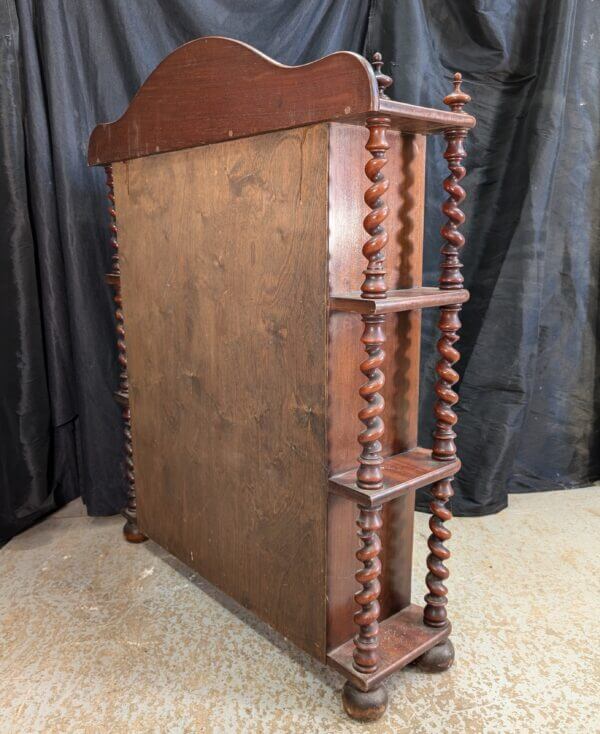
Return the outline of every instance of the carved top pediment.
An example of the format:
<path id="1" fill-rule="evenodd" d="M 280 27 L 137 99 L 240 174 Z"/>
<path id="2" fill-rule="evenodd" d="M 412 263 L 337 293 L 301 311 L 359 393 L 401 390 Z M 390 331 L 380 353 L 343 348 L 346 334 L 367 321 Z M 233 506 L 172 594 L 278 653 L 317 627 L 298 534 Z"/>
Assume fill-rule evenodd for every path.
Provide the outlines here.
<path id="1" fill-rule="evenodd" d="M 114 122 L 98 125 L 90 136 L 88 159 L 89 165 L 104 165 L 109 163 L 327 121 L 342 121 L 362 125 L 367 114 L 380 109 L 392 117 L 392 127 L 409 132 L 433 132 L 460 123 L 464 127 L 473 127 L 475 119 L 467 115 L 413 106 L 380 98 L 375 73 L 367 60 L 353 52 L 338 52 L 302 66 L 284 66 L 244 43 L 223 37 L 203 37 L 182 45 L 164 59 L 143 84 L 122 116 Z"/>

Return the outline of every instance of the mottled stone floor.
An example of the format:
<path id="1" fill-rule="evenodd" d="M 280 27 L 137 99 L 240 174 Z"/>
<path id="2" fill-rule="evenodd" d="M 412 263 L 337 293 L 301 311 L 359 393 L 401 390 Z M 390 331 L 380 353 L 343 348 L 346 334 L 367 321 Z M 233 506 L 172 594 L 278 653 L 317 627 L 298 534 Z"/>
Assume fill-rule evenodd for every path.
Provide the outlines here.
<path id="1" fill-rule="evenodd" d="M 457 661 L 449 673 L 433 676 L 408 668 L 389 681 L 390 705 L 385 719 L 366 727 L 347 720 L 338 701 L 343 678 L 308 658 L 230 602 L 151 542 L 136 547 L 122 542 L 120 518 L 94 519 L 83 517 L 77 502 L 16 538 L 0 551 L 0 733 L 136 732 L 295 733 L 377 732 L 383 734 L 458 732 L 588 734 L 600 731 L 599 603 L 600 553 L 600 488 L 511 497 L 510 508 L 497 516 L 453 520 L 451 605 Z M 415 599 L 422 597 L 426 516 L 417 514 Z"/>

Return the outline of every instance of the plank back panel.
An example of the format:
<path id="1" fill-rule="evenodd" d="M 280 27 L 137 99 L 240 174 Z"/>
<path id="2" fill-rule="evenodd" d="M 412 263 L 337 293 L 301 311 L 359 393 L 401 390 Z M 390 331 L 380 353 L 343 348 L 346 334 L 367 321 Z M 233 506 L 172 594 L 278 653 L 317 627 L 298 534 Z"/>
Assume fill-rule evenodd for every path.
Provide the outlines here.
<path id="1" fill-rule="evenodd" d="M 362 198 L 369 182 L 362 172 L 369 155 L 364 148 L 368 135 L 367 130 L 335 122 L 330 127 L 329 229 L 329 288 L 331 294 L 355 291 L 360 287 L 366 262 L 360 250 L 367 237 L 361 222 L 369 210 Z M 391 184 L 385 199 L 391 212 L 385 223 L 389 236 L 386 257 L 387 282 L 388 290 L 421 286 L 426 137 L 422 135 L 402 135 L 392 130 L 388 134 L 390 146 L 385 174 Z M 358 367 L 365 355 L 360 342 L 363 325 L 357 313 L 331 312 L 329 324 L 328 462 L 331 475 L 355 467 L 360 450 L 356 437 L 363 426 L 356 416 L 363 403 L 357 392 L 364 378 Z M 383 454 L 388 456 L 417 446 L 420 336 L 420 311 L 411 311 L 387 315 L 384 371 L 386 383 L 382 391 L 385 400 Z M 328 648 L 332 649 L 349 639 L 356 631 L 353 621 L 354 606 L 353 593 L 358 589 L 354 574 L 358 566 L 354 555 L 359 545 L 356 533 L 356 504 L 332 495 L 329 499 L 328 522 L 329 531 L 328 568 Z M 383 511 L 381 596 L 382 620 L 410 604 L 414 496 L 406 495 L 386 504 Z"/>
<path id="2" fill-rule="evenodd" d="M 316 658 L 325 659 L 326 526 L 327 252 L 327 125 L 318 125 L 129 161 L 114 166 L 130 388 L 139 525 L 143 532 Z"/>

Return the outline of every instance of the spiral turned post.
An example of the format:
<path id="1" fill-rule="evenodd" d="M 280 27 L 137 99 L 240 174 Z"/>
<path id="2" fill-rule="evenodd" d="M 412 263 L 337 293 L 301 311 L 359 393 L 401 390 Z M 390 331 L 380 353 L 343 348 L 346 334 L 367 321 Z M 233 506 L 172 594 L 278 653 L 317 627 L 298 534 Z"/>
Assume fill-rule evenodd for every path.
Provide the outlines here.
<path id="1" fill-rule="evenodd" d="M 429 626 L 436 627 L 442 627 L 448 624 L 446 607 L 447 603 L 447 589 L 445 582 L 450 574 L 444 563 L 450 556 L 450 552 L 444 544 L 451 537 L 451 533 L 443 524 L 452 518 L 452 513 L 446 504 L 453 495 L 452 479 L 448 478 L 435 483 L 431 488 L 432 500 L 429 505 L 431 514 L 429 525 L 431 533 L 428 539 L 429 554 L 427 558 L 428 573 L 426 577 L 428 592 L 425 596 L 424 622 Z"/>
<path id="2" fill-rule="evenodd" d="M 448 197 L 442 206 L 442 210 L 447 219 L 440 232 L 445 240 L 441 252 L 442 256 L 440 284 L 440 288 L 447 290 L 459 289 L 463 287 L 463 278 L 460 271 L 463 266 L 458 256 L 465 242 L 464 236 L 460 233 L 459 228 L 464 222 L 465 217 L 459 206 L 465 198 L 466 194 L 464 190 L 460 185 L 460 181 L 464 178 L 466 171 L 461 162 L 466 156 L 466 152 L 463 146 L 464 141 L 467 135 L 467 128 L 455 127 L 444 130 L 444 135 L 447 145 L 444 155 L 450 172 L 449 176 L 444 180 L 443 185 Z M 464 105 L 472 98 L 461 90 L 462 76 L 457 72 L 453 80 L 454 90 L 444 98 L 444 103 L 449 106 L 453 112 L 462 113 Z"/>
<path id="3" fill-rule="evenodd" d="M 365 174 L 372 183 L 365 192 L 364 201 L 371 210 L 363 221 L 363 226 L 369 236 L 362 249 L 362 253 L 367 260 L 367 267 L 363 272 L 365 278 L 361 286 L 361 294 L 363 298 L 377 299 L 386 298 L 387 290 L 385 279 L 385 254 L 384 249 L 389 238 L 383 223 L 389 214 L 389 210 L 383 198 L 389 187 L 389 182 L 382 170 L 387 163 L 386 153 L 389 148 L 387 133 L 391 123 L 390 118 L 385 116 L 373 116 L 368 119 L 366 124 L 369 131 L 369 138 L 365 146 L 371 155 L 365 166 Z"/>
<path id="4" fill-rule="evenodd" d="M 362 315 L 364 327 L 361 341 L 368 356 L 359 366 L 367 381 L 359 388 L 360 395 L 367 405 L 359 411 L 359 419 L 366 425 L 357 438 L 362 448 L 357 473 L 357 486 L 366 489 L 377 489 L 383 486 L 383 463 L 381 439 L 384 432 L 383 412 L 385 403 L 381 393 L 385 379 L 381 369 L 385 356 L 383 346 L 385 342 L 384 315 Z M 386 151 L 390 148 L 385 134 L 391 122 L 388 117 L 375 116 L 368 119 L 369 138 L 365 148 L 372 154 L 365 167 L 365 173 L 372 183 L 365 193 L 364 200 L 371 210 L 364 219 L 363 226 L 369 236 L 362 249 L 363 254 L 367 261 L 367 266 L 363 273 L 365 277 L 361 287 L 361 296 L 366 299 L 382 299 L 387 297 L 387 288 L 385 278 L 385 248 L 388 238 L 384 225 L 389 210 L 383 198 L 389 187 L 389 183 L 382 170 L 387 162 Z"/>
<path id="5" fill-rule="evenodd" d="M 137 523 L 137 510 L 131 427 L 131 413 L 129 405 L 129 391 L 124 321 L 120 283 L 120 274 L 118 232 L 115 202 L 113 173 L 112 166 L 108 164 L 105 168 L 108 192 L 112 254 L 111 282 L 114 289 L 114 301 L 117 307 L 115 312 L 118 356 L 118 361 L 120 368 L 118 389 L 115 396 L 122 409 L 125 457 L 125 472 L 127 483 L 127 504 L 123 511 L 126 521 L 123 531 L 126 539 L 130 542 L 141 542 L 147 539 L 139 530 Z"/>
<path id="6" fill-rule="evenodd" d="M 362 315 L 364 327 L 361 340 L 367 355 L 359 367 L 368 380 L 359 389 L 360 396 L 366 403 L 357 416 L 365 426 L 357 438 L 362 448 L 357 471 L 357 484 L 360 488 L 374 490 L 383 487 L 383 461 L 381 440 L 384 433 L 384 399 L 381 393 L 385 380 L 382 368 L 385 356 L 383 345 L 385 341 L 384 323 L 386 318 L 381 315 Z M 372 155 L 365 167 L 366 175 L 372 183 L 363 197 L 372 211 L 364 218 L 363 226 L 369 236 L 362 250 L 367 262 L 361 289 L 363 298 L 381 299 L 387 296 L 384 250 L 388 237 L 383 224 L 389 212 L 383 198 L 390 184 L 381 171 L 387 162 L 385 153 L 390 148 L 385 135 L 390 123 L 389 118 L 378 116 L 368 119 L 369 137 L 366 148 Z M 374 673 L 377 669 L 378 626 L 381 564 L 378 557 L 381 547 L 378 533 L 381 528 L 381 506 L 370 508 L 359 505 L 359 536 L 363 545 L 355 555 L 362 566 L 355 576 L 362 588 L 354 597 L 361 610 L 353 617 L 360 630 L 355 638 L 354 667 L 362 673 Z"/>
<path id="7" fill-rule="evenodd" d="M 359 505 L 359 515 L 357 522 L 361 546 L 355 555 L 363 567 L 355 575 L 356 580 L 363 588 L 354 595 L 355 602 L 362 608 L 354 615 L 354 621 L 359 627 L 359 632 L 355 637 L 354 666 L 360 673 L 372 673 L 377 670 L 378 662 L 377 652 L 379 627 L 378 619 L 380 612 L 379 596 L 381 589 L 379 578 L 381 571 L 381 563 L 379 557 L 381 542 L 378 534 L 382 527 L 381 505 L 371 508 Z"/>
<path id="8" fill-rule="evenodd" d="M 455 434 L 454 429 L 457 419 L 454 407 L 459 398 L 453 388 L 460 378 L 453 366 L 459 359 L 460 355 L 455 345 L 459 338 L 461 304 L 451 304 L 440 308 L 439 328 L 442 334 L 436 346 L 440 357 L 436 367 L 437 379 L 435 390 L 437 398 L 434 407 L 436 421 L 433 436 L 432 458 L 441 461 L 450 461 L 456 458 Z M 442 184 L 448 196 L 441 208 L 447 219 L 440 231 L 445 241 L 441 249 L 442 258 L 439 285 L 442 290 L 458 290 L 463 288 L 463 278 L 461 272 L 460 252 L 466 241 L 459 229 L 466 217 L 459 207 L 466 195 L 460 183 L 466 172 L 462 162 L 466 154 L 463 144 L 467 134 L 467 128 L 455 126 L 444 131 L 447 146 L 444 154 L 450 173 Z M 448 624 L 446 580 L 450 574 L 444 563 L 451 555 L 445 544 L 450 538 L 452 533 L 443 525 L 453 517 L 447 504 L 453 495 L 452 476 L 435 483 L 431 489 L 432 499 L 430 506 L 431 516 L 429 524 L 431 534 L 428 540 L 429 554 L 427 560 L 428 573 L 426 579 L 428 592 L 425 597 L 424 622 L 431 627 L 443 627 Z M 453 82 L 454 90 L 443 99 L 453 112 L 461 113 L 465 104 L 471 100 L 461 89 L 462 76 L 456 73 Z M 430 651 L 430 664 L 435 657 L 437 668 L 448 667 L 454 655 L 448 640 L 445 644 L 450 651 L 444 656 L 440 667 L 440 652 Z"/>
<path id="9" fill-rule="evenodd" d="M 366 356 L 359 366 L 366 380 L 359 389 L 359 394 L 366 404 L 357 414 L 365 428 L 357 435 L 361 450 L 355 483 L 360 489 L 375 490 L 383 488 L 383 458 L 382 451 L 384 398 L 381 393 L 385 381 L 382 367 L 384 362 L 385 316 L 362 314 L 363 328 L 361 340 Z M 361 565 L 355 577 L 361 588 L 353 597 L 359 608 L 353 618 L 359 630 L 354 638 L 353 665 L 357 672 L 369 675 L 377 672 L 379 664 L 379 627 L 380 605 L 381 543 L 379 533 L 382 527 L 381 504 L 370 506 L 358 504 L 358 534 L 361 545 L 355 556 Z M 374 113 L 365 120 L 369 135 L 365 148 L 371 155 L 365 166 L 365 173 L 370 182 L 363 198 L 370 210 L 363 221 L 363 227 L 369 236 L 361 251 L 367 262 L 360 296 L 365 299 L 385 299 L 387 295 L 385 263 L 385 248 L 388 238 L 384 223 L 390 212 L 384 199 L 390 183 L 382 171 L 387 162 L 386 154 L 389 147 L 387 133 L 392 120 L 386 115 Z M 364 691 L 347 681 L 342 692 L 343 707 L 349 716 L 360 721 L 374 721 L 384 713 L 387 703 L 387 691 L 381 684 Z M 392 83 L 392 79 L 381 73 L 382 55 L 377 52 L 372 58 L 380 96 L 385 97 L 385 89 Z"/>

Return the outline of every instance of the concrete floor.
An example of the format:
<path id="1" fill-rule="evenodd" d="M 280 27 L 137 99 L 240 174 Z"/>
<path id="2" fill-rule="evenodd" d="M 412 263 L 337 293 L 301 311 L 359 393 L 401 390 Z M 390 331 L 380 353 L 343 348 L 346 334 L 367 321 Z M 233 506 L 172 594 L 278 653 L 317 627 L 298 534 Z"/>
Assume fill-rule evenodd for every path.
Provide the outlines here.
<path id="1" fill-rule="evenodd" d="M 389 680 L 390 708 L 383 719 L 366 727 L 347 720 L 340 707 L 341 676 L 317 664 L 231 602 L 151 542 L 136 547 L 121 541 L 121 518 L 88 519 L 77 502 L 11 541 L 0 552 L 0 733 L 98 732 L 319 733 L 420 734 L 478 732 L 588 734 L 600 731 L 599 603 L 600 553 L 600 487 L 554 493 L 511 496 L 509 509 L 494 517 L 453 519 L 450 600 L 457 660 L 453 669 L 443 675 L 427 675 L 410 666 Z M 423 596 L 426 516 L 417 514 L 414 600 Z"/>

